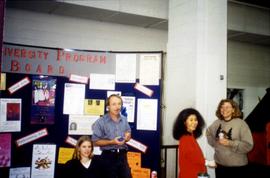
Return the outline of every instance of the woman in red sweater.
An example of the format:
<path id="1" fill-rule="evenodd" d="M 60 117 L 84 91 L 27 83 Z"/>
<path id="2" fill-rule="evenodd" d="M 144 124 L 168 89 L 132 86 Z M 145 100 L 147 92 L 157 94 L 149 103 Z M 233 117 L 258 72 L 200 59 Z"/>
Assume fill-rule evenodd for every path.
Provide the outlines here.
<path id="1" fill-rule="evenodd" d="M 202 130 L 205 124 L 204 120 L 200 113 L 196 110 L 192 108 L 187 108 L 180 112 L 174 124 L 173 129 L 173 137 L 177 140 L 179 140 L 179 174 L 178 178 L 197 178 L 199 173 L 206 173 L 207 171 L 205 164 L 206 161 L 201 150 L 199 145 L 195 139 L 202 135 Z"/>

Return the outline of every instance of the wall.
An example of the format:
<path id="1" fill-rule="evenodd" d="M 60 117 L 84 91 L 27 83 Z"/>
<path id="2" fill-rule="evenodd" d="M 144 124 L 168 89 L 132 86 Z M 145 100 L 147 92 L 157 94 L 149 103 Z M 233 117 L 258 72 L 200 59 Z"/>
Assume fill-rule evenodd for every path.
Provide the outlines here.
<path id="1" fill-rule="evenodd" d="M 264 35 L 270 35 L 270 13 L 269 9 L 261 8 L 257 8 L 245 5 L 232 2 L 229 2 L 228 7 L 228 29 L 238 31 Z"/>
<path id="2" fill-rule="evenodd" d="M 244 89 L 244 95 L 243 93 L 244 101 L 244 109 L 243 107 L 244 117 L 246 117 L 254 108 L 258 102 L 258 97 L 262 98 L 266 94 L 265 89 L 270 87 L 270 47 L 238 42 L 233 41 L 229 41 L 228 44 L 228 88 L 235 88 Z"/>

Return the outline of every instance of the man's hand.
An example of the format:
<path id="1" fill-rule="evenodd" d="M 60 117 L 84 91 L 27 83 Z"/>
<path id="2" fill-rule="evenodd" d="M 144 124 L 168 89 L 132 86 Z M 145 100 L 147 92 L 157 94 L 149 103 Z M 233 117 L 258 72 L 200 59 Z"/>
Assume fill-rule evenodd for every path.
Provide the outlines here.
<path id="1" fill-rule="evenodd" d="M 123 145 L 125 143 L 125 139 L 122 137 L 119 136 L 114 138 L 114 143 L 117 145 Z"/>
<path id="2" fill-rule="evenodd" d="M 124 135 L 125 142 L 128 142 L 131 138 L 131 133 L 129 132 L 125 132 L 125 137 Z"/>

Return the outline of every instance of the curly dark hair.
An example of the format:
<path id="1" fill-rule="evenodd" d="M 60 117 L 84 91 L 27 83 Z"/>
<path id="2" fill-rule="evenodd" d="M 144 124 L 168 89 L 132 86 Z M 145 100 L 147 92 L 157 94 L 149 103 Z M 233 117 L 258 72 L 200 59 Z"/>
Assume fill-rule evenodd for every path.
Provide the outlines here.
<path id="1" fill-rule="evenodd" d="M 216 115 L 220 120 L 224 120 L 224 119 L 221 113 L 221 108 L 224 103 L 230 103 L 232 107 L 234 110 L 233 114 L 232 112 L 232 117 L 231 117 L 232 119 L 237 118 L 242 118 L 242 114 L 236 102 L 230 99 L 222 99 L 219 104 L 216 111 Z"/>
<path id="2" fill-rule="evenodd" d="M 185 123 L 187 119 L 190 115 L 195 115 L 198 121 L 198 124 L 196 129 L 193 133 L 196 139 L 202 135 L 202 130 L 205 125 L 205 124 L 204 120 L 202 116 L 196 109 L 192 108 L 187 108 L 183 110 L 178 114 L 178 115 L 174 123 L 173 128 L 173 135 L 174 139 L 179 140 L 181 136 L 185 135 L 190 134 L 187 130 Z"/>

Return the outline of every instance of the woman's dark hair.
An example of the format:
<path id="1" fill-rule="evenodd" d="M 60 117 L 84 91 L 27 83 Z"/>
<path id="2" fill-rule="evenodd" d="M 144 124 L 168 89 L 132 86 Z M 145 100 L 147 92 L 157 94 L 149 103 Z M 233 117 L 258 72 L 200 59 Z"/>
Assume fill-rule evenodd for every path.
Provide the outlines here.
<path id="1" fill-rule="evenodd" d="M 200 113 L 195 109 L 191 108 L 187 108 L 187 109 L 182 110 L 178 115 L 174 123 L 173 128 L 173 135 L 174 139 L 179 140 L 181 136 L 188 134 L 190 134 L 187 130 L 185 123 L 187 119 L 190 115 L 195 115 L 198 121 L 198 124 L 196 129 L 193 133 L 195 137 L 196 138 L 200 137 L 202 133 L 202 130 L 205 124 L 204 120 Z"/>
<path id="2" fill-rule="evenodd" d="M 223 101 L 222 99 L 218 105 L 216 112 L 216 116 L 221 120 L 225 120 L 224 119 L 221 113 L 221 108 L 224 103 L 230 103 L 232 107 L 234 110 L 234 112 L 233 112 L 231 117 L 232 119 L 237 118 L 242 118 L 242 114 L 236 102 L 230 99 L 223 99 Z"/>

